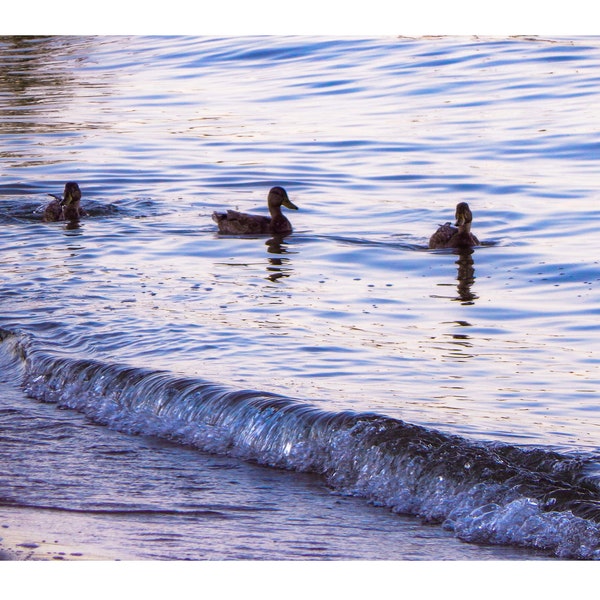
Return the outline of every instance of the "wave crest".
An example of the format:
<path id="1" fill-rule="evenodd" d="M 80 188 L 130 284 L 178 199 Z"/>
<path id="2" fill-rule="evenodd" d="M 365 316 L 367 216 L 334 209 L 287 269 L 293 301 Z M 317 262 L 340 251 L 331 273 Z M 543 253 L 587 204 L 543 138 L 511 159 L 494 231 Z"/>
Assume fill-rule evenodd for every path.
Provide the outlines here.
<path id="1" fill-rule="evenodd" d="M 36 349 L 30 341 L 3 330 L 0 335 L 4 347 L 22 366 L 24 391 L 33 398 L 83 412 L 92 420 L 124 432 L 156 436 L 214 453 L 223 454 L 273 467 L 320 474 L 336 492 L 363 497 L 377 505 L 388 507 L 396 512 L 417 515 L 426 522 L 439 523 L 465 541 L 489 544 L 507 544 L 543 550 L 563 558 L 600 558 L 600 508 L 597 483 L 587 474 L 594 458 L 546 450 L 472 441 L 374 413 L 328 412 L 302 401 L 253 390 L 238 390 L 195 378 L 180 377 L 172 373 L 84 359 L 60 358 Z"/>

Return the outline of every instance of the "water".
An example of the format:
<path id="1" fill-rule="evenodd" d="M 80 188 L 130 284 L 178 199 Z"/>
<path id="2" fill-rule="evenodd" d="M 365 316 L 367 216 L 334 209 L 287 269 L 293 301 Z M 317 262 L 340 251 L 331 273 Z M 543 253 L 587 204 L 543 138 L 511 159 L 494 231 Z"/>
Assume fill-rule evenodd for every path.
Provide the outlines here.
<path id="1" fill-rule="evenodd" d="M 600 545 L 598 475 L 598 334 L 600 258 L 597 158 L 600 147 L 600 38 L 553 39 L 250 37 L 48 37 L 0 39 L 1 99 L 0 259 L 4 276 L 0 288 L 1 427 L 0 542 L 18 558 L 191 559 L 449 559 L 598 558 Z M 286 238 L 218 236 L 210 214 L 227 207 L 265 213 L 267 191 L 281 184 L 300 210 L 290 215 L 295 232 Z M 469 201 L 481 246 L 469 254 L 427 250 L 427 240 L 440 223 L 451 220 L 458 201 Z M 76 227 L 41 221 L 41 209 L 68 181 L 79 182 L 88 216 Z"/>

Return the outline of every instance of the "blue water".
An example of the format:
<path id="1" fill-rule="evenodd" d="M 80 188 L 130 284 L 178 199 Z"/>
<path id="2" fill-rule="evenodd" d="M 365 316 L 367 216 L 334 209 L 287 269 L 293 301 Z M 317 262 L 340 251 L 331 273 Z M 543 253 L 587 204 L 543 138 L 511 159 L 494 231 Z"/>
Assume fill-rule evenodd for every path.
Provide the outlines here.
<path id="1" fill-rule="evenodd" d="M 0 543 L 19 558 L 266 559 L 433 559 L 598 558 L 600 545 L 598 501 L 600 252 L 597 166 L 600 147 L 600 38 L 344 38 L 275 36 L 215 38 L 159 37 L 0 38 L 1 110 L 0 261 L 1 455 L 8 467 L 0 475 Z M 266 214 L 266 195 L 273 185 L 283 185 L 299 211 L 287 211 L 295 232 L 286 238 L 219 236 L 210 214 L 226 208 Z M 468 201 L 481 246 L 464 254 L 426 249 L 430 234 L 452 217 L 457 202 Z M 78 225 L 41 222 L 49 193 L 61 194 L 65 181 L 78 181 L 87 215 Z"/>

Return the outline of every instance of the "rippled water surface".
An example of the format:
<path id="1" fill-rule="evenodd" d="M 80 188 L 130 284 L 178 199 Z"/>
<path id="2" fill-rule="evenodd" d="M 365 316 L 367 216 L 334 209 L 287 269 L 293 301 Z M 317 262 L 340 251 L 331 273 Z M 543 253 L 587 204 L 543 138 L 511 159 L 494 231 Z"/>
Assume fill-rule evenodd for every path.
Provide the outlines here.
<path id="1" fill-rule="evenodd" d="M 594 453 L 600 444 L 598 339 L 600 308 L 600 217 L 598 163 L 600 152 L 600 38 L 557 39 L 241 37 L 237 38 L 53 37 L 0 39 L 0 198 L 1 328 L 26 334 L 35 346 L 57 357 L 84 358 L 202 378 L 222 385 L 286 395 L 328 411 L 373 412 L 471 439 Z M 265 213 L 268 189 L 282 184 L 299 210 L 289 214 L 295 233 L 280 240 L 259 236 L 218 236 L 211 212 L 226 208 Z M 428 239 L 439 224 L 452 220 L 459 201 L 468 201 L 474 215 L 473 230 L 483 243 L 471 253 L 427 250 Z M 78 181 L 88 215 L 77 227 L 40 221 L 48 193 L 60 194 L 66 181 Z M 284 548 L 269 549 L 246 557 L 298 557 Z M 285 490 L 299 486 L 309 496 L 312 483 L 291 479 Z M 143 468 L 152 469 L 153 452 L 144 446 Z M 178 556 L 176 548 L 168 557 L 200 557 L 188 548 Z M 368 522 L 393 518 L 381 508 Z M 21 474 L 14 472 L 1 485 L 12 487 Z M 244 466 L 244 478 L 255 478 L 254 467 Z M 209 471 L 222 462 L 204 457 Z M 433 548 L 416 557 L 437 557 Z M 463 557 L 451 548 L 444 557 Z M 177 451 L 161 446 L 159 455 Z M 242 550 L 225 557 L 244 558 Z"/>

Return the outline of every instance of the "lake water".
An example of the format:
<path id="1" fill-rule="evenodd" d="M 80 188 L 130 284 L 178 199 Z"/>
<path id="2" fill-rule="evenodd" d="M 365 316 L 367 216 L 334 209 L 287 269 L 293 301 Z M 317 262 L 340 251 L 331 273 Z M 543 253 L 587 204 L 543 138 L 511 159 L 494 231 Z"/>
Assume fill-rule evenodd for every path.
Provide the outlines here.
<path id="1" fill-rule="evenodd" d="M 596 558 L 600 555 L 599 469 L 600 195 L 600 38 L 531 38 L 127 37 L 0 38 L 0 205 L 2 282 L 0 286 L 0 457 L 0 544 L 19 558 L 188 559 L 471 559 Z M 291 236 L 219 236 L 210 214 L 226 208 L 265 214 L 268 189 L 283 185 L 299 211 L 286 211 L 295 228 Z M 428 238 L 462 200 L 470 204 L 481 245 L 468 253 L 427 250 Z M 61 194 L 66 181 L 78 181 L 87 215 L 79 224 L 43 223 L 40 215 L 51 194 Z"/>

